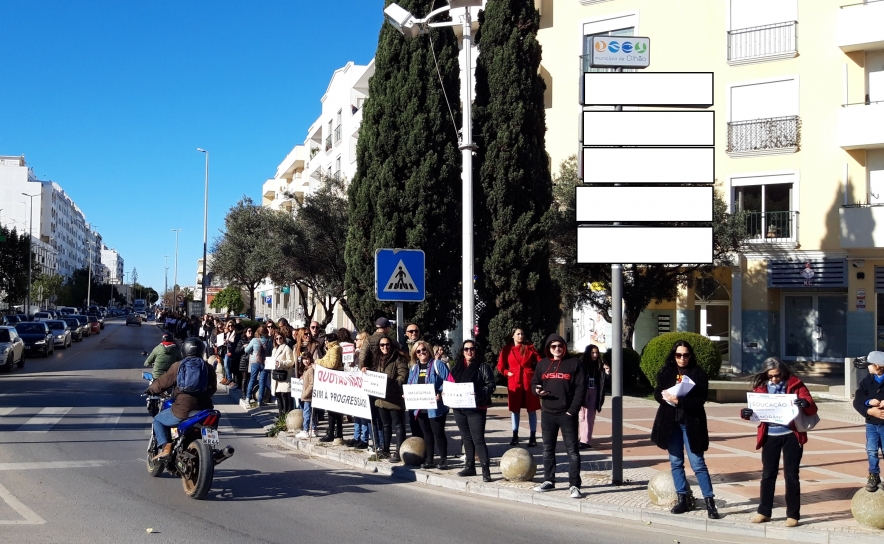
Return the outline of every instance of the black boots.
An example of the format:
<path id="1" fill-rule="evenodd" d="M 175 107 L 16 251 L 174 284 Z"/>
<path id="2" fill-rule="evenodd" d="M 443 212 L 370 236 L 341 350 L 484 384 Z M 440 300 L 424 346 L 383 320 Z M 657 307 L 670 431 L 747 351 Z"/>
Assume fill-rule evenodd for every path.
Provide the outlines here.
<path id="1" fill-rule="evenodd" d="M 518 431 L 513 431 L 512 436 L 512 440 L 510 441 L 510 445 L 517 445 L 518 443 Z"/>
<path id="2" fill-rule="evenodd" d="M 463 469 L 456 474 L 461 477 L 475 476 L 476 472 L 475 465 L 468 465 Z"/>
<path id="3" fill-rule="evenodd" d="M 529 447 L 536 447 L 537 444 L 536 439 L 535 433 L 531 432 L 527 445 Z"/>
<path id="4" fill-rule="evenodd" d="M 677 494 L 677 502 L 670 511 L 673 514 L 681 514 L 687 512 L 691 510 L 690 500 L 687 494 Z"/>
<path id="5" fill-rule="evenodd" d="M 491 482 L 490 468 L 489 464 L 482 464 L 482 476 L 483 482 Z"/>
<path id="6" fill-rule="evenodd" d="M 720 515 L 717 510 L 714 497 L 708 497 L 704 498 L 707 511 L 708 518 L 713 519 L 720 519 Z"/>

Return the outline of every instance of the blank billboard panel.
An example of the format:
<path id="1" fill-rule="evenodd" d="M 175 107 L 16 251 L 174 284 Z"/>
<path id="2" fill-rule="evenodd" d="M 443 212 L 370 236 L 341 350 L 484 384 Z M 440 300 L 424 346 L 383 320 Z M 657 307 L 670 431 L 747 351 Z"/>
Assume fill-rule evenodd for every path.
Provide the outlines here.
<path id="1" fill-rule="evenodd" d="M 712 234 L 712 227 L 636 227 L 628 226 L 594 227 L 581 226 L 577 229 L 578 237 L 577 262 L 586 264 L 593 263 L 652 264 L 712 264 L 713 257 Z"/>
<path id="2" fill-rule="evenodd" d="M 655 186 L 648 187 L 632 186 L 593 186 L 593 187 L 576 187 L 576 221 L 606 222 L 671 221 L 712 221 L 713 186 L 694 187 L 688 186 L 665 187 Z"/>
<path id="3" fill-rule="evenodd" d="M 652 111 L 583 111 L 584 146 L 714 146 L 714 111 Z"/>
<path id="4" fill-rule="evenodd" d="M 583 159 L 584 181 L 588 183 L 661 183 L 714 184 L 714 147 L 703 148 L 583 148 Z"/>
<path id="5" fill-rule="evenodd" d="M 632 106 L 709 107 L 713 105 L 713 72 L 708 72 L 592 72 L 584 74 L 584 106 L 613 106 L 617 105 Z"/>

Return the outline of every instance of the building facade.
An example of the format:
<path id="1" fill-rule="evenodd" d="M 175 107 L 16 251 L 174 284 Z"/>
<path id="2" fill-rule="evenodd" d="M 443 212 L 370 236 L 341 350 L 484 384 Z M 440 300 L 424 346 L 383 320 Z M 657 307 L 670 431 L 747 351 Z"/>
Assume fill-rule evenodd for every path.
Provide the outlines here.
<path id="1" fill-rule="evenodd" d="M 108 269 L 108 282 L 111 283 L 118 284 L 122 283 L 124 275 L 124 260 L 116 250 L 112 248 L 109 248 L 103 244 L 100 253 L 100 263 Z"/>

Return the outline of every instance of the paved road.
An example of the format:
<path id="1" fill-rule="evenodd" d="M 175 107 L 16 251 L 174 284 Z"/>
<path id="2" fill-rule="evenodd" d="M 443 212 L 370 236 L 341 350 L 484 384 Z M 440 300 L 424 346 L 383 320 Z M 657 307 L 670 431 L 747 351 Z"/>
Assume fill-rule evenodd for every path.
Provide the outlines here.
<path id="1" fill-rule="evenodd" d="M 223 412 L 221 441 L 236 447 L 236 456 L 217 468 L 214 485 L 206 501 L 195 501 L 185 497 L 179 480 L 170 477 L 150 478 L 143 463 L 150 422 L 139 395 L 145 384 L 140 378 L 142 354 L 160 340 L 155 326 L 125 327 L 119 320 L 111 320 L 103 332 L 46 359 L 29 359 L 25 368 L 0 376 L 0 534 L 3 542 L 316 542 L 465 542 L 537 543 L 542 542 L 711 542 L 707 534 L 693 536 L 640 524 L 571 516 L 561 512 L 450 493 L 412 483 L 404 483 L 305 458 L 264 437 L 262 429 L 223 395 L 216 397 Z M 722 536 L 720 542 L 752 542 L 745 538 Z"/>

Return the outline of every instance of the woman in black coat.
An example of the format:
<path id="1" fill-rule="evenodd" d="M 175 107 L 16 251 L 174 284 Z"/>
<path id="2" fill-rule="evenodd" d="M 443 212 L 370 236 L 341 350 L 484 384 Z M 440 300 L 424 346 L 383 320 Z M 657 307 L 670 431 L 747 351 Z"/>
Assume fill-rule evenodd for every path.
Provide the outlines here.
<path id="1" fill-rule="evenodd" d="M 684 454 L 687 450 L 690 464 L 702 491 L 709 519 L 716 519 L 720 517 L 716 509 L 711 481 L 703 455 L 709 445 L 709 437 L 704 406 L 708 392 L 708 376 L 697 363 L 693 348 L 687 341 L 681 340 L 675 342 L 658 376 L 654 395 L 659 404 L 652 431 L 652 440 L 659 448 L 668 450 L 672 474 L 678 499 L 677 504 L 670 510 L 674 514 L 681 514 L 691 509 L 688 499 L 689 489 L 684 468 Z M 666 391 L 682 381 L 687 376 L 695 385 L 685 394 L 674 395 Z"/>
<path id="2" fill-rule="evenodd" d="M 241 382 L 241 399 L 246 400 L 250 394 L 247 390 L 247 385 L 250 379 L 249 364 L 249 354 L 245 353 L 245 349 L 252 340 L 254 331 L 250 328 L 245 328 L 237 344 L 231 357 L 231 368 L 234 364 L 238 364 L 239 371 L 242 377 Z"/>

